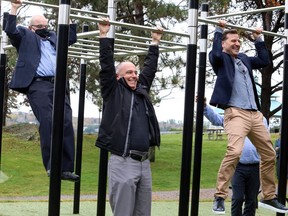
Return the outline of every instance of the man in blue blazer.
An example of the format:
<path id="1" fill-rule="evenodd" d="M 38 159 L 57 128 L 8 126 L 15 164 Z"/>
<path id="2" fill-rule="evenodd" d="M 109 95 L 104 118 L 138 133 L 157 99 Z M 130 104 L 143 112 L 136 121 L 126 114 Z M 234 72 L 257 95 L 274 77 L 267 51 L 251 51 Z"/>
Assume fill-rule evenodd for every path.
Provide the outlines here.
<path id="1" fill-rule="evenodd" d="M 268 51 L 260 36 L 262 29 L 257 27 L 253 33 L 254 41 L 257 55 L 254 57 L 250 57 L 243 53 L 240 53 L 241 42 L 237 30 L 228 30 L 224 31 L 226 24 L 225 20 L 220 20 L 215 32 L 212 50 L 209 54 L 209 59 L 217 78 L 211 99 L 210 104 L 220 108 L 224 109 L 224 128 L 228 138 L 228 143 L 226 153 L 218 172 L 216 192 L 214 196 L 213 212 L 217 214 L 225 214 L 224 201 L 228 194 L 228 187 L 243 149 L 245 137 L 247 136 L 255 146 L 260 156 L 261 160 L 260 172 L 263 198 L 259 201 L 259 206 L 267 208 L 280 213 L 287 213 L 288 209 L 277 200 L 276 195 L 276 188 L 274 179 L 275 171 L 275 154 L 269 133 L 266 128 L 263 122 L 263 116 L 260 111 L 260 105 L 252 72 L 252 69 L 259 69 L 268 66 L 270 63 Z"/>
<path id="2" fill-rule="evenodd" d="M 16 18 L 17 10 L 23 5 L 21 0 L 11 1 L 11 10 L 7 20 L 5 31 L 10 39 L 11 43 L 17 50 L 18 58 L 9 87 L 14 90 L 26 94 L 34 114 L 39 122 L 39 127 L 41 150 L 43 163 L 49 177 L 50 175 L 50 160 L 52 125 L 53 95 L 54 91 L 54 78 L 56 71 L 56 42 L 57 37 L 55 32 L 48 30 L 48 21 L 43 15 L 36 15 L 31 18 L 29 28 L 22 26 L 16 26 Z M 74 174 L 74 157 L 75 153 L 74 138 L 74 132 L 72 122 L 72 112 L 68 95 L 65 95 L 65 109 L 63 139 L 62 172 L 62 179 L 75 182 L 79 180 L 79 176 Z M 69 46 L 77 41 L 76 29 L 76 24 L 71 24 L 70 29 Z"/>

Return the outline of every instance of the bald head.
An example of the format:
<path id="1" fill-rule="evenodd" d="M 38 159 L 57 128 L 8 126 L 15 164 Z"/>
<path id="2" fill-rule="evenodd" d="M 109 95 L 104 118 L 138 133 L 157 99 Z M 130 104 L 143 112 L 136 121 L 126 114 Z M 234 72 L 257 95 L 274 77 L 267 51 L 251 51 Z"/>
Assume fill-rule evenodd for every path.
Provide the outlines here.
<path id="1" fill-rule="evenodd" d="M 116 69 L 117 79 L 119 79 L 122 77 L 124 78 L 129 87 L 133 90 L 135 90 L 137 85 L 138 77 L 138 73 L 136 69 L 136 66 L 131 62 L 126 61 L 128 62 L 122 62 L 118 65 L 117 65 Z"/>
<path id="2" fill-rule="evenodd" d="M 30 23 L 29 28 L 33 31 L 35 31 L 37 29 L 47 28 L 48 26 L 48 20 L 42 15 L 35 15 L 30 19 Z"/>
<path id="3" fill-rule="evenodd" d="M 126 70 L 128 69 L 132 70 L 131 69 L 135 71 L 136 70 L 136 66 L 131 62 L 126 61 L 119 63 L 116 67 L 116 72 L 119 76 L 123 76 Z"/>

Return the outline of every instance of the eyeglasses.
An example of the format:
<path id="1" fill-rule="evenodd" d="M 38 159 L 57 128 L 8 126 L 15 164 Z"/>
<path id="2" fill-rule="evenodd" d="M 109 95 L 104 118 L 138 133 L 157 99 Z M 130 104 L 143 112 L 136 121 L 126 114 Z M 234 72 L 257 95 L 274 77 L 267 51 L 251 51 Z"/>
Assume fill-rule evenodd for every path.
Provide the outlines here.
<path id="1" fill-rule="evenodd" d="M 125 72 L 126 74 L 130 75 L 134 73 L 136 75 L 138 75 L 138 71 L 129 70 Z"/>
<path id="2" fill-rule="evenodd" d="M 39 29 L 48 28 L 48 25 L 45 25 L 40 24 L 36 25 L 32 25 L 30 26 L 35 27 Z"/>

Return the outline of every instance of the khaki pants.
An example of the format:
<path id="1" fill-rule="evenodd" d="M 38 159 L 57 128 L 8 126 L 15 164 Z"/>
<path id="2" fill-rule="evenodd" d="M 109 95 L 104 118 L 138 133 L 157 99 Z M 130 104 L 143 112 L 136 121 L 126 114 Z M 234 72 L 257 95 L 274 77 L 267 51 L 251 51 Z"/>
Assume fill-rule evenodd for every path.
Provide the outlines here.
<path id="1" fill-rule="evenodd" d="M 263 116 L 261 112 L 244 110 L 232 107 L 234 108 L 226 108 L 224 115 L 224 128 L 228 138 L 228 143 L 226 153 L 218 172 L 217 185 L 215 196 L 221 197 L 226 199 L 228 195 L 228 189 L 229 183 L 234 173 L 237 164 L 241 155 L 244 143 L 246 135 L 255 146 L 261 158 L 260 169 L 260 180 L 262 188 L 263 198 L 267 200 L 275 198 L 276 187 L 274 182 L 275 168 L 275 162 L 276 154 L 268 131 L 263 122 Z"/>

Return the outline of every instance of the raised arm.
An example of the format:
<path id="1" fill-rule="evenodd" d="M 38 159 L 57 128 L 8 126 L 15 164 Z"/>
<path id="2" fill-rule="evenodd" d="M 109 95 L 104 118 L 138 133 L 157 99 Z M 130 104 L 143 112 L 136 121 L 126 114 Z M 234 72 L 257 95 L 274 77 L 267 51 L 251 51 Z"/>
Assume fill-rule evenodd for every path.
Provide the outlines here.
<path id="1" fill-rule="evenodd" d="M 265 67 L 269 65 L 270 63 L 270 61 L 269 54 L 264 41 L 262 39 L 261 34 L 263 30 L 262 28 L 258 27 L 252 32 L 253 38 L 254 36 L 256 50 L 257 54 L 255 57 L 251 57 L 250 62 L 251 60 L 252 68 L 253 69 L 257 69 Z"/>
<path id="2" fill-rule="evenodd" d="M 14 0 L 16 1 L 11 1 L 11 8 L 10 13 L 8 17 L 5 29 L 5 31 L 10 40 L 11 44 L 18 49 L 20 45 L 22 37 L 23 37 L 24 33 L 24 31 L 19 31 L 18 27 L 17 29 L 16 27 L 17 23 L 17 19 L 16 14 L 17 16 L 17 11 L 22 5 L 22 0 Z M 24 27 L 21 28 L 24 29 Z"/>
<path id="3" fill-rule="evenodd" d="M 225 25 L 223 24 L 219 21 L 219 26 L 216 27 L 214 36 L 213 40 L 212 49 L 209 53 L 209 60 L 212 66 L 215 73 L 218 74 L 218 71 L 217 66 L 223 64 L 223 60 L 222 43 L 222 37 Z"/>
<path id="4" fill-rule="evenodd" d="M 101 69 L 99 74 L 100 76 L 101 93 L 104 100 L 108 100 L 110 95 L 114 92 L 113 91 L 117 85 L 116 73 L 115 69 L 114 60 L 114 38 L 109 38 L 108 39 L 107 34 L 110 28 L 109 19 L 107 18 L 102 18 L 103 22 L 98 23 L 99 33 L 99 41 L 100 45 L 99 52 L 99 57 Z"/>
<path id="5" fill-rule="evenodd" d="M 162 36 L 163 30 L 163 28 L 161 27 L 157 27 L 151 34 L 152 39 L 151 44 L 149 47 L 148 53 L 145 59 L 143 69 L 140 74 L 139 76 L 139 80 L 141 84 L 147 87 L 147 91 L 149 91 L 156 74 L 157 70 L 159 53 L 159 44 Z"/>

